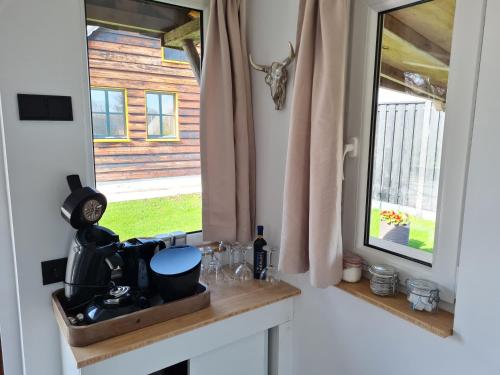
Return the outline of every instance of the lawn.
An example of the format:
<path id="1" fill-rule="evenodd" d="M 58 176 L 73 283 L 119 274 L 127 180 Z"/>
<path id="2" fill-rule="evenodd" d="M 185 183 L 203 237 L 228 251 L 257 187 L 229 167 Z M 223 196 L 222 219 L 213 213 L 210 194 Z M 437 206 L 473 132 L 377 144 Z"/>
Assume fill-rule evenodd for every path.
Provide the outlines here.
<path id="1" fill-rule="evenodd" d="M 99 224 L 112 230 L 120 236 L 120 240 L 124 240 L 135 237 L 146 237 L 174 231 L 183 231 L 188 232 L 201 230 L 201 194 L 187 194 L 178 196 L 108 203 L 106 211 Z"/>
<path id="2" fill-rule="evenodd" d="M 435 226 L 435 222 L 431 220 L 427 220 L 413 216 L 410 216 L 410 231 L 409 246 L 418 249 L 431 253 L 433 252 Z M 379 236 L 380 215 L 380 209 L 372 209 L 371 213 L 370 232 L 370 236 L 377 237 Z"/>

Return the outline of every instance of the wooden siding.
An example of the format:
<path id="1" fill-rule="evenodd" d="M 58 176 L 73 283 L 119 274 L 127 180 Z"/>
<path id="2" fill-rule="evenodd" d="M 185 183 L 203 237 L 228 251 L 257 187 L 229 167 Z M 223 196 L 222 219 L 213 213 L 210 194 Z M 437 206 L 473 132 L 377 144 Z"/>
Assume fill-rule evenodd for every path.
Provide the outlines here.
<path id="1" fill-rule="evenodd" d="M 100 28 L 89 37 L 88 44 L 90 83 L 92 87 L 127 88 L 128 106 L 129 142 L 104 142 L 94 143 L 96 177 L 98 182 L 120 180 L 192 175 L 200 174 L 199 109 L 199 87 L 191 69 L 188 64 L 163 61 L 160 40 L 133 33 L 117 31 Z M 178 94 L 179 141 L 163 142 L 147 141 L 147 133 L 145 107 L 145 94 L 147 90 L 174 92 Z"/>

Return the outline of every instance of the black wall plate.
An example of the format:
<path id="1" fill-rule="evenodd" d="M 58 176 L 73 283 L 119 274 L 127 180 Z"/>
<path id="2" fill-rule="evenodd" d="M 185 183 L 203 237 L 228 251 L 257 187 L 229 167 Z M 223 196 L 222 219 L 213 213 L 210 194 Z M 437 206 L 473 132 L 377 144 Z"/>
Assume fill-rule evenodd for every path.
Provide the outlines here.
<path id="1" fill-rule="evenodd" d="M 17 94 L 20 120 L 37 121 L 73 121 L 72 101 L 70 96 L 41 95 L 27 94 Z"/>
<path id="2" fill-rule="evenodd" d="M 67 258 L 62 258 L 58 259 L 50 260 L 41 262 L 42 273 L 42 277 L 43 285 L 47 285 L 64 281 L 66 269 L 67 262 Z"/>

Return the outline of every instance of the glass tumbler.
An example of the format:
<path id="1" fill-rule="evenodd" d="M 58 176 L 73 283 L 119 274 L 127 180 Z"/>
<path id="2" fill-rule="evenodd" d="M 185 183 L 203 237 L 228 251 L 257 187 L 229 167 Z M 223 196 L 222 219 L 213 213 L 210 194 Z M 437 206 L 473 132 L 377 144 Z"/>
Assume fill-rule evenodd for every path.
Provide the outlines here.
<path id="1" fill-rule="evenodd" d="M 246 244 L 248 245 L 241 246 L 241 255 L 242 261 L 240 265 L 236 268 L 235 273 L 235 277 L 237 280 L 244 281 L 252 280 L 253 278 L 253 271 L 251 267 L 249 265 L 246 260 L 246 255 L 248 250 L 252 250 L 253 248 L 253 244 Z"/>

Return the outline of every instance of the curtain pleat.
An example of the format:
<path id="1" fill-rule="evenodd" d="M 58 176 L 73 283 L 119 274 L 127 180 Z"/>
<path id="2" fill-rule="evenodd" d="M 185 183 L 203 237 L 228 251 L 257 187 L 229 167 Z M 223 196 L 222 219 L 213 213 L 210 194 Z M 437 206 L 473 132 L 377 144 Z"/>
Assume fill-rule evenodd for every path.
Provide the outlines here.
<path id="1" fill-rule="evenodd" d="M 283 219 L 279 268 L 286 273 L 303 273 L 309 271 L 311 284 L 320 288 L 339 283 L 342 275 L 341 203 L 342 191 L 344 105 L 347 47 L 349 27 L 349 0 L 301 0 L 299 13 L 297 43 L 298 48 L 292 106 L 285 179 Z"/>
<path id="2" fill-rule="evenodd" d="M 200 134 L 201 144 L 203 235 L 205 240 L 250 241 L 253 235 L 255 212 L 255 145 L 251 97 L 250 76 L 246 45 L 246 29 L 245 0 L 212 0 L 202 75 L 200 108 L 201 124 Z"/>

